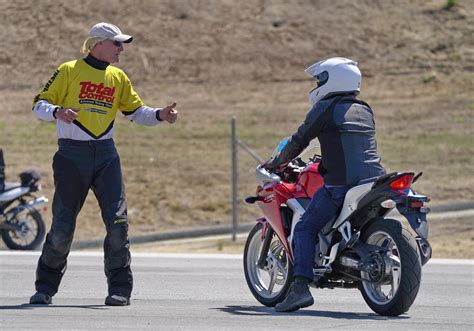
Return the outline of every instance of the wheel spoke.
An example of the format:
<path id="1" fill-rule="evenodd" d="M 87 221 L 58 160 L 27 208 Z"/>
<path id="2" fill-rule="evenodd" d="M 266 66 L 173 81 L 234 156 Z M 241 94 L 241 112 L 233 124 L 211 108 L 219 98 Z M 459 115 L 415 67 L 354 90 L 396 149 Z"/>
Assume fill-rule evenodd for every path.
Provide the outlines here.
<path id="1" fill-rule="evenodd" d="M 400 267 L 401 265 L 400 259 L 399 256 L 394 255 L 390 255 L 389 257 L 393 266 L 396 267 Z"/>
<path id="2" fill-rule="evenodd" d="M 273 269 L 269 271 L 270 281 L 268 288 L 268 292 L 271 293 L 272 293 L 277 279 L 278 273 L 275 269 Z"/>
<path id="3" fill-rule="evenodd" d="M 392 297 L 395 295 L 398 289 L 400 281 L 401 273 L 401 269 L 398 267 L 392 267 L 391 272 L 392 270 L 392 278 L 391 289 Z"/>
<path id="4" fill-rule="evenodd" d="M 277 260 L 276 258 L 275 262 L 276 266 L 275 270 L 276 269 L 284 275 L 286 275 L 286 272 L 285 267 L 278 258 Z"/>
<path id="5" fill-rule="evenodd" d="M 392 242 L 390 238 L 385 238 L 385 240 L 383 240 L 383 242 L 379 245 L 382 247 L 387 249 L 391 246 Z"/>
<path id="6" fill-rule="evenodd" d="M 381 286 L 374 286 L 374 289 L 377 294 L 380 298 L 383 298 L 387 296 L 384 294 Z"/>

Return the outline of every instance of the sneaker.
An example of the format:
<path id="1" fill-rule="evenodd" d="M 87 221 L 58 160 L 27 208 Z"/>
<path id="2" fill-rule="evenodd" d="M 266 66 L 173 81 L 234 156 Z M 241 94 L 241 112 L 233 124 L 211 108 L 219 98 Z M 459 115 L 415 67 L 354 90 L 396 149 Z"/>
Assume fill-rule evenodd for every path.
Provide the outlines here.
<path id="1" fill-rule="evenodd" d="M 105 301 L 105 305 L 112 306 L 123 306 L 130 305 L 130 298 L 122 295 L 123 294 L 114 294 L 107 296 Z"/>
<path id="2" fill-rule="evenodd" d="M 52 297 L 49 295 L 45 293 L 41 292 L 37 292 L 32 296 L 31 296 L 29 304 L 52 304 Z"/>
<path id="3" fill-rule="evenodd" d="M 301 308 L 305 308 L 314 304 L 314 300 L 310 292 L 307 284 L 292 283 L 290 290 L 285 300 L 275 306 L 275 312 L 291 312 L 296 311 Z"/>

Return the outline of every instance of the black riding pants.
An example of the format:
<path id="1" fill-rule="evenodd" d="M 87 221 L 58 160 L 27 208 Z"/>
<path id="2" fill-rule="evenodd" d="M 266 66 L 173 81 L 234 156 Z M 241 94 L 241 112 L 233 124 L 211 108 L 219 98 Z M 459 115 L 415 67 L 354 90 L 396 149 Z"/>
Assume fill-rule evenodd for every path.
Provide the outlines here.
<path id="1" fill-rule="evenodd" d="M 58 139 L 59 149 L 54 157 L 53 164 L 55 190 L 52 208 L 53 217 L 51 229 L 47 235 L 41 256 L 38 263 L 35 286 L 36 290 L 53 295 L 57 292 L 62 277 L 66 269 L 67 259 L 70 249 L 76 224 L 76 218 L 83 205 L 90 187 L 98 200 L 107 233 L 104 243 L 104 254 L 105 272 L 108 282 L 108 294 L 120 293 L 130 297 L 133 281 L 130 265 L 131 259 L 129 250 L 128 227 L 125 195 L 121 172 L 120 160 L 112 139 L 95 141 L 79 141 L 67 139 Z"/>

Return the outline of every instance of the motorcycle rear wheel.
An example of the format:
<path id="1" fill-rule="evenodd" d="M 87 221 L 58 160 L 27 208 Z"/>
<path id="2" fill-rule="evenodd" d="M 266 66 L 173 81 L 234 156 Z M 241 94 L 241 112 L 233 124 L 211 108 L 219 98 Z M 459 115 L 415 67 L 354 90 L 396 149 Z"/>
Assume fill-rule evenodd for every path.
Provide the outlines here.
<path id="1" fill-rule="evenodd" d="M 44 221 L 41 215 L 36 209 L 32 211 L 26 212 L 15 216 L 14 222 L 22 227 L 20 231 L 7 230 L 2 231 L 2 238 L 8 248 L 15 250 L 34 250 L 43 242 L 46 230 Z"/>
<path id="2" fill-rule="evenodd" d="M 250 290 L 256 299 L 265 306 L 272 307 L 284 300 L 288 292 L 293 272 L 293 267 L 282 244 L 274 232 L 273 237 L 267 255 L 265 267 L 262 269 L 257 266 L 263 244 L 262 235 L 262 231 L 263 227 L 261 223 L 257 223 L 252 229 L 247 239 L 244 252 L 244 271 L 246 280 Z"/>
<path id="3" fill-rule="evenodd" d="M 380 219 L 374 223 L 363 233 L 362 240 L 367 243 L 373 245 L 380 246 L 389 251 L 385 257 L 385 261 L 375 258 L 373 265 L 377 265 L 377 262 L 381 262 L 379 268 L 385 270 L 379 275 L 376 271 L 377 267 L 374 267 L 373 272 L 361 272 L 362 277 L 371 279 L 375 282 L 362 281 L 360 289 L 364 299 L 371 309 L 378 314 L 386 316 L 397 316 L 408 311 L 415 299 L 419 289 L 421 280 L 421 263 L 417 248 L 417 244 L 415 239 L 408 230 L 403 227 L 400 222 L 392 219 Z"/>

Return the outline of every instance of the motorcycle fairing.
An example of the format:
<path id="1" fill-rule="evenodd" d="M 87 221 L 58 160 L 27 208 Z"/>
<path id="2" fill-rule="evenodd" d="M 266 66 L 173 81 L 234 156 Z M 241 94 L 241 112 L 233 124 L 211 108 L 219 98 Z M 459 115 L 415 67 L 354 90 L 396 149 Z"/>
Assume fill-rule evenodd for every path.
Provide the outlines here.
<path id="1" fill-rule="evenodd" d="M 351 214 L 358 209 L 358 205 L 362 198 L 371 190 L 373 183 L 369 183 L 357 186 L 350 189 L 347 193 L 344 200 L 343 206 L 339 215 L 333 225 L 333 229 L 339 227 Z"/>

